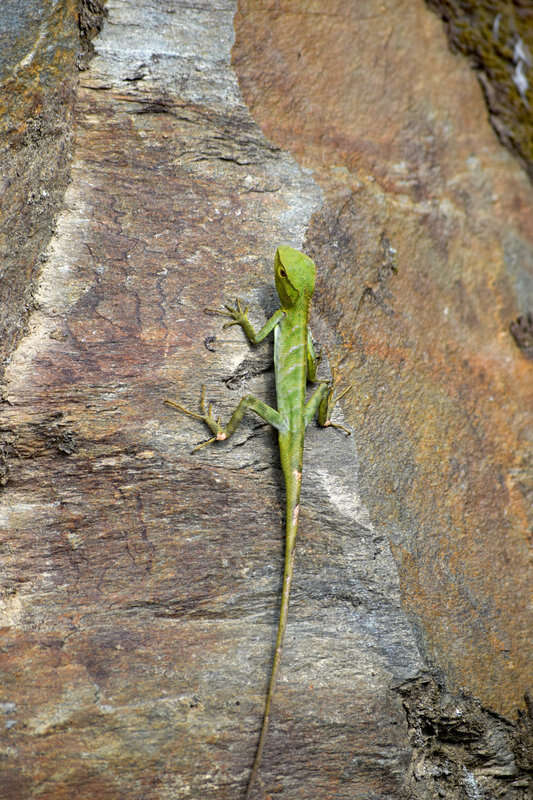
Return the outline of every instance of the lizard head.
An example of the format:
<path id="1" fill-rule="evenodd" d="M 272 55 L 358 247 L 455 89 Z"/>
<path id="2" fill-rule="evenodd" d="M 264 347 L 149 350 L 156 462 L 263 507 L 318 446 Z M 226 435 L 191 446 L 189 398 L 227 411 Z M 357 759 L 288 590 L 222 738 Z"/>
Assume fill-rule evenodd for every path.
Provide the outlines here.
<path id="1" fill-rule="evenodd" d="M 274 271 L 276 287 L 282 306 L 292 306 L 303 296 L 310 298 L 314 290 L 316 271 L 314 262 L 304 254 L 287 245 L 282 245 L 277 248 L 274 261 Z"/>

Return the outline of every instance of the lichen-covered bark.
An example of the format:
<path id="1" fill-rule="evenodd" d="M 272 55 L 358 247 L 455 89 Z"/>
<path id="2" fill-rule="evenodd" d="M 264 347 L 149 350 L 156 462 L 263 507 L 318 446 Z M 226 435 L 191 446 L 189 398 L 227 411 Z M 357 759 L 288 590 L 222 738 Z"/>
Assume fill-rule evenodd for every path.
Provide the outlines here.
<path id="1" fill-rule="evenodd" d="M 2 35 L 0 53 L 0 220 L 0 381 L 10 354 L 23 331 L 32 308 L 34 283 L 44 258 L 43 251 L 50 237 L 69 175 L 71 143 L 71 119 L 76 79 L 75 61 L 79 43 L 76 21 L 76 3 L 72 0 L 60 0 L 54 3 L 2 3 L 1 16 Z"/>
<path id="2" fill-rule="evenodd" d="M 78 73 L 90 60 L 90 40 L 98 31 L 104 15 L 103 1 L 94 0 L 58 0 L 52 3 L 36 2 L 5 2 L 1 9 L 2 44 L 0 50 L 0 265 L 0 392 L 5 367 L 17 342 L 26 330 L 28 319 L 34 307 L 34 289 L 43 263 L 46 259 L 46 247 L 52 235 L 70 173 L 72 142 L 72 117 Z"/>
<path id="3" fill-rule="evenodd" d="M 531 3 L 518 0 L 478 0 L 474 2 L 462 0 L 427 0 L 428 4 L 445 22 L 450 44 L 455 52 L 460 52 L 468 56 L 480 81 L 489 110 L 491 124 L 502 142 L 518 158 L 529 175 L 533 180 L 533 125 L 531 112 L 533 101 L 533 7 Z"/>
<path id="4" fill-rule="evenodd" d="M 526 697 L 526 707 L 514 724 L 484 707 L 475 699 L 462 693 L 450 694 L 442 683 L 426 675 L 398 687 L 404 703 L 413 745 L 413 755 L 407 787 L 409 800 L 432 800 L 438 796 L 451 800 L 462 800 L 468 798 L 529 798 L 532 786 L 531 775 L 533 765 L 533 719 L 531 699 Z"/>

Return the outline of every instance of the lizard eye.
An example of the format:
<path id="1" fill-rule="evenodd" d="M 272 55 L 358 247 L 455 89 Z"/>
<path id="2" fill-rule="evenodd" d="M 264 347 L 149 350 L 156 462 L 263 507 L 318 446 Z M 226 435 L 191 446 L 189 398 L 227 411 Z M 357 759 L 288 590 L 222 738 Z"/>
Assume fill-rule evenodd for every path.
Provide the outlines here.
<path id="1" fill-rule="evenodd" d="M 287 277 L 287 273 L 286 273 L 285 269 L 281 268 L 279 273 L 281 277 L 285 278 Z"/>

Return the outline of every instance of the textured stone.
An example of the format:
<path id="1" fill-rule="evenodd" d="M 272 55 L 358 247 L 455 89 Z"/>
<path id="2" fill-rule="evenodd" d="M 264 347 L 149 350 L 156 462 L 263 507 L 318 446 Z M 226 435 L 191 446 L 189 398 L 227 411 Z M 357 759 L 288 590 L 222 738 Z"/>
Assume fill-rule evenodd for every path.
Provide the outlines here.
<path id="1" fill-rule="evenodd" d="M 33 305 L 33 289 L 68 179 L 71 147 L 71 119 L 76 78 L 75 59 L 80 46 L 75 14 L 77 3 L 72 0 L 59 0 L 49 3 L 6 0 L 1 7 L 0 93 L 0 381 L 10 353 L 23 332 Z"/>
<path id="2" fill-rule="evenodd" d="M 502 149 L 487 123 L 481 92 L 465 61 L 449 52 L 439 20 L 426 13 L 422 3 L 400 3 L 386 13 L 373 3 L 352 5 L 331 3 L 323 14 L 317 2 L 287 7 L 250 1 L 241 3 L 233 58 L 246 101 L 268 137 L 315 171 L 327 200 L 309 228 L 308 248 L 322 268 L 318 307 L 333 322 L 340 341 L 334 358 L 343 359 L 346 380 L 355 386 L 349 405 L 361 466 L 362 496 L 374 523 L 391 542 L 399 568 L 405 606 L 411 613 L 425 657 L 445 673 L 450 688 L 462 688 L 499 713 L 513 715 L 531 681 L 530 533 L 532 518 L 532 368 L 509 334 L 509 323 L 533 305 L 533 262 L 532 189 L 525 176 Z M 356 318 L 362 292 L 366 297 Z"/>
<path id="3" fill-rule="evenodd" d="M 189 454 L 206 431 L 161 403 L 169 395 L 194 408 L 203 383 L 224 418 L 245 389 L 273 401 L 272 346 L 250 349 L 240 332 L 201 311 L 240 295 L 257 323 L 276 307 L 271 275 L 274 248 L 281 240 L 306 249 L 317 258 L 320 278 L 312 326 L 353 395 L 343 407 L 355 427 L 351 440 L 336 431 L 309 429 L 295 580 L 285 652 L 261 774 L 266 798 L 394 798 L 473 797 L 486 789 L 516 800 L 526 800 L 530 715 L 511 720 L 526 683 L 525 543 L 530 364 L 509 333 L 509 323 L 527 312 L 531 256 L 529 221 L 530 188 L 485 123 L 479 91 L 467 68 L 447 51 L 440 22 L 419 2 L 385 14 L 377 4 L 241 4 L 233 57 L 246 103 L 230 63 L 235 5 L 227 0 L 155 3 L 111 0 L 108 21 L 93 42 L 96 55 L 82 74 L 74 118 L 76 145 L 72 173 L 25 335 L 11 356 L 0 422 L 4 488 L 0 503 L 2 605 L 0 793 L 13 800 L 70 798 L 231 800 L 242 795 L 256 746 L 277 621 L 282 561 L 282 487 L 273 432 L 251 417 L 228 444 Z M 433 665 L 442 671 L 439 683 L 424 673 Z M 453 707 L 460 709 L 466 725 L 454 724 Z M 495 774 L 480 762 L 493 759 Z"/>
<path id="4" fill-rule="evenodd" d="M 95 56 L 82 76 L 76 109 L 76 145 L 72 177 L 38 288 L 38 309 L 8 368 L 2 430 L 9 471 L 0 509 L 4 543 L 3 670 L 7 725 L 2 743 L 7 766 L 1 779 L 13 800 L 30 796 L 235 798 L 244 789 L 256 745 L 277 620 L 283 549 L 282 491 L 274 436 L 260 423 L 248 419 L 234 443 L 190 456 L 191 445 L 205 434 L 199 425 L 162 406 L 168 394 L 195 406 L 203 382 L 225 415 L 243 388 L 273 398 L 272 345 L 252 351 L 235 328 L 227 332 L 201 311 L 239 294 L 251 301 L 256 321 L 273 310 L 272 257 L 280 240 L 301 246 L 311 215 L 320 209 L 321 192 L 308 172 L 266 140 L 248 114 L 229 63 L 234 9 L 231 3 L 145 5 L 109 2 L 109 21 L 94 40 Z M 415 678 L 422 667 L 410 626 L 401 609 L 396 567 L 382 535 L 376 536 L 358 496 L 356 455 L 352 443 L 337 431 L 309 431 L 296 580 L 284 662 L 262 777 L 289 796 L 350 796 L 355 789 L 385 797 L 400 793 L 411 751 L 402 701 L 391 685 Z"/>

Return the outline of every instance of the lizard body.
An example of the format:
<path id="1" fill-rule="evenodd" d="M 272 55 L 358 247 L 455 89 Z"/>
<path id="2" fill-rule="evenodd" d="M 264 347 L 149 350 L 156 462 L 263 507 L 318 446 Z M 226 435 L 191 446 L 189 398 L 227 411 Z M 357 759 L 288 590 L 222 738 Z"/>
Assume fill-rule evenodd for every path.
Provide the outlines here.
<path id="1" fill-rule="evenodd" d="M 226 310 L 214 312 L 232 319 L 225 326 L 240 325 L 251 343 L 259 343 L 274 329 L 274 360 L 277 402 L 277 410 L 251 395 L 243 397 L 224 428 L 213 416 L 211 406 L 206 409 L 204 387 L 201 398 L 201 413 L 197 414 L 170 400 L 166 403 L 207 424 L 214 436 L 194 449 L 218 440 L 225 440 L 234 433 L 246 411 L 252 410 L 278 430 L 280 458 L 286 489 L 286 528 L 285 561 L 281 604 L 276 643 L 259 740 L 246 794 L 246 800 L 250 798 L 256 781 L 268 728 L 272 700 L 281 658 L 287 619 L 294 560 L 294 550 L 298 524 L 305 428 L 316 415 L 319 425 L 338 427 L 350 434 L 346 428 L 331 422 L 330 415 L 335 404 L 348 390 L 335 398 L 331 382 L 321 381 L 306 403 L 306 381 L 316 382 L 317 359 L 308 325 L 310 305 L 315 283 L 316 269 L 311 258 L 286 245 L 277 248 L 274 261 L 274 278 L 281 306 L 256 334 L 247 317 L 247 307 L 243 311 L 238 300 L 235 307 L 225 306 Z"/>

